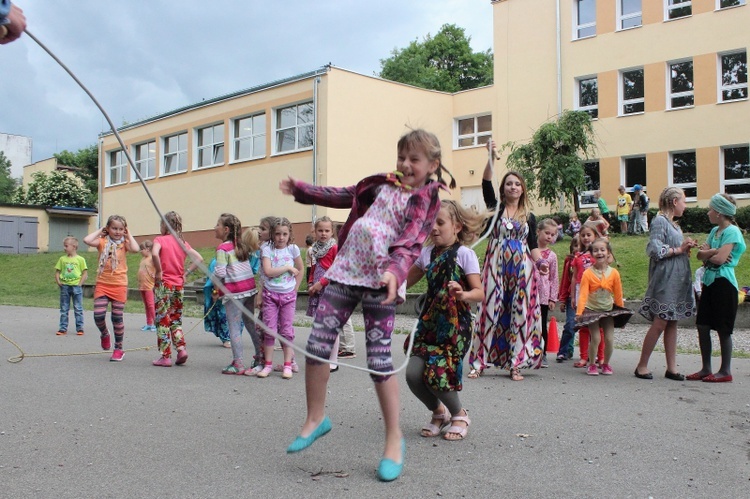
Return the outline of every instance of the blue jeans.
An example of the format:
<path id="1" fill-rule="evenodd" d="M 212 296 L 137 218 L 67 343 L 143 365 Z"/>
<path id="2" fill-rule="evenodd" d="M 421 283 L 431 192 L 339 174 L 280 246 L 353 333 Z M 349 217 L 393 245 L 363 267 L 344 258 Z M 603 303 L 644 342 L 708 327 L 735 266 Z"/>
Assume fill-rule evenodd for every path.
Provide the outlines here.
<path id="1" fill-rule="evenodd" d="M 70 307 L 70 302 L 72 298 L 76 327 L 76 331 L 83 331 L 84 326 L 83 303 L 83 294 L 81 286 L 62 285 L 60 288 L 60 320 L 59 331 L 67 332 L 68 326 L 68 318 Z"/>
<path id="2" fill-rule="evenodd" d="M 558 351 L 558 355 L 565 354 L 568 358 L 572 358 L 574 349 L 575 328 L 575 310 L 571 306 L 571 301 L 568 297 L 565 302 L 566 310 L 565 312 L 566 316 L 565 324 L 560 342 L 560 346 Z"/>

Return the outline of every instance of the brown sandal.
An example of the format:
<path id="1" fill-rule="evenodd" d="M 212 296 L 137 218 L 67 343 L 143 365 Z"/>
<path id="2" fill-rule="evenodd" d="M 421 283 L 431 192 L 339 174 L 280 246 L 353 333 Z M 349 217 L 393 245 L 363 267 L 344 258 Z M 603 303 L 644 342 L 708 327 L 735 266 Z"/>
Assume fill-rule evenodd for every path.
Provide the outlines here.
<path id="1" fill-rule="evenodd" d="M 524 379 L 524 378 L 520 373 L 519 369 L 517 368 L 511 368 L 510 371 L 510 376 L 511 380 L 515 381 L 519 381 Z"/>

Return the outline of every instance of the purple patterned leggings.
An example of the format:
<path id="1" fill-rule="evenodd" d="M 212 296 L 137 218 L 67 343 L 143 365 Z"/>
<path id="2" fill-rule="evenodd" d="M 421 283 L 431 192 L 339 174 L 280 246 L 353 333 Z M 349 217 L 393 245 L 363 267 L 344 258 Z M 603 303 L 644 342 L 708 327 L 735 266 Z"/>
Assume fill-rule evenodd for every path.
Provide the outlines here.
<path id="1" fill-rule="evenodd" d="M 306 348 L 307 352 L 322 358 L 330 358 L 333 346 L 341 328 L 351 315 L 357 305 L 361 300 L 366 332 L 367 365 L 370 369 L 379 372 L 387 372 L 393 369 L 391 353 L 391 336 L 394 327 L 396 303 L 385 305 L 380 303 L 386 298 L 386 291 L 356 286 L 346 286 L 332 281 L 325 289 L 315 313 L 312 330 Z M 385 382 L 390 376 L 370 374 L 374 382 Z M 306 362 L 312 364 L 319 363 L 308 357 Z"/>

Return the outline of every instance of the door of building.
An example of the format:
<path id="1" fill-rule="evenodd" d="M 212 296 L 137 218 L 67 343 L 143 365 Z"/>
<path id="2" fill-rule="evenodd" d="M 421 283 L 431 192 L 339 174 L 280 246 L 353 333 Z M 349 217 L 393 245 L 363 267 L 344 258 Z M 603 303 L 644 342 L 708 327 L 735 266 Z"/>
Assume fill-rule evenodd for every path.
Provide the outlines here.
<path id="1" fill-rule="evenodd" d="M 0 253 L 21 254 L 30 254 L 38 252 L 38 219 L 34 217 L 0 215 Z"/>

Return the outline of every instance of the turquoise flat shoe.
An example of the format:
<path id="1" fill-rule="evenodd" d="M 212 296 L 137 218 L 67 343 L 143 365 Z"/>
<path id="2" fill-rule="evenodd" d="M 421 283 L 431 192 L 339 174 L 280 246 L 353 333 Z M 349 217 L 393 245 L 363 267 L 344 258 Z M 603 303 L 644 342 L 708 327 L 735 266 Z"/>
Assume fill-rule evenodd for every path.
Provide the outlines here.
<path id="1" fill-rule="evenodd" d="M 403 469 L 405 458 L 405 453 L 406 449 L 405 445 L 405 441 L 402 437 L 401 442 L 401 448 L 402 452 L 401 463 L 397 463 L 391 459 L 383 458 L 380 462 L 377 473 L 378 477 L 381 481 L 388 482 L 395 480 L 399 477 Z"/>
<path id="2" fill-rule="evenodd" d="M 307 448 L 319 438 L 328 433 L 332 428 L 331 420 L 326 416 L 308 437 L 297 436 L 296 438 L 287 449 L 287 453 L 295 453 L 303 450 Z"/>

